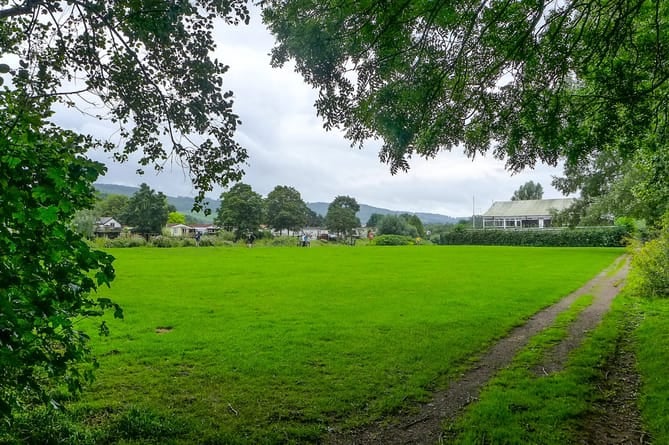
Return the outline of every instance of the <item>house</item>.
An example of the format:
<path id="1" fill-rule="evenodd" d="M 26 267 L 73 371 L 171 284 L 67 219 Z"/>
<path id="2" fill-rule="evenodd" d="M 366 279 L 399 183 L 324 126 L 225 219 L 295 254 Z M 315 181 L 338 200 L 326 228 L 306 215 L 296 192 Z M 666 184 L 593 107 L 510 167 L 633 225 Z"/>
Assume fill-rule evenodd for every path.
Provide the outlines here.
<path id="1" fill-rule="evenodd" d="M 194 224 L 190 225 L 180 224 L 168 224 L 166 228 L 170 236 L 177 237 L 190 237 L 195 236 L 196 233 L 200 233 L 202 235 L 216 235 L 220 229 L 218 227 L 212 224 Z"/>
<path id="2" fill-rule="evenodd" d="M 497 201 L 493 203 L 489 210 L 483 214 L 483 228 L 519 229 L 524 228 L 543 228 L 551 226 L 552 213 L 556 211 L 560 212 L 571 206 L 576 200 L 573 198 L 563 198 L 559 199 L 526 200 L 510 201 Z"/>
<path id="3" fill-rule="evenodd" d="M 190 226 L 183 224 L 168 224 L 167 229 L 169 232 L 170 236 L 177 237 L 185 237 L 194 234 L 194 230 Z"/>
<path id="4" fill-rule="evenodd" d="M 220 228 L 213 224 L 191 224 L 192 233 L 199 233 L 202 235 L 215 235 L 219 232 Z"/>
<path id="5" fill-rule="evenodd" d="M 94 231 L 94 234 L 99 237 L 115 238 L 123 231 L 123 227 L 121 223 L 116 220 L 112 217 L 101 217 L 96 220 Z"/>

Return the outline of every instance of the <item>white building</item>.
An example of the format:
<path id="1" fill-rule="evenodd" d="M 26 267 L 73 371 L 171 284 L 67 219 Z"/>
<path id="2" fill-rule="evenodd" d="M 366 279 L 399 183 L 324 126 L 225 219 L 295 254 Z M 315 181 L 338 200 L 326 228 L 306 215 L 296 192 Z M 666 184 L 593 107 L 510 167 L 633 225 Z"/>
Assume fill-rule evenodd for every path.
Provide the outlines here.
<path id="1" fill-rule="evenodd" d="M 489 210 L 483 214 L 483 228 L 490 228 L 507 229 L 522 228 L 542 228 L 551 227 L 552 213 L 556 211 L 559 212 L 568 208 L 576 201 L 575 198 L 562 198 L 560 199 L 526 200 L 508 201 L 497 201 L 493 203 Z"/>

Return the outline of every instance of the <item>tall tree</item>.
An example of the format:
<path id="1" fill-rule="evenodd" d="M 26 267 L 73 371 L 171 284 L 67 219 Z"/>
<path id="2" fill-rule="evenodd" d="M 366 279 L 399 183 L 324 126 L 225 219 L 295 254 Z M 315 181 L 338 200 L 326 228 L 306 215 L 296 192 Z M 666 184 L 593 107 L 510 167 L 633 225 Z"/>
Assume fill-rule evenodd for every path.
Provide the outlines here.
<path id="1" fill-rule="evenodd" d="M 467 0 L 429 1 L 340 2 L 332 0 L 269 0 L 264 3 L 264 19 L 278 40 L 272 54 L 272 63 L 279 66 L 292 59 L 305 80 L 320 91 L 315 105 L 327 128 L 342 128 L 353 144 L 361 145 L 368 139 L 382 138 L 381 160 L 388 163 L 392 172 L 408 169 L 412 154 L 430 158 L 445 150 L 461 146 L 469 157 L 490 151 L 515 172 L 541 161 L 554 166 L 563 159 L 567 170 L 586 167 L 596 170 L 598 154 L 605 153 L 625 161 L 641 149 L 657 156 L 667 145 L 669 134 L 669 64 L 664 63 L 668 56 L 669 2 L 650 0 L 610 2 L 597 0 L 549 2 L 516 2 L 511 0 L 472 2 Z M 666 176 L 658 178 L 664 187 L 669 181 Z"/>
<path id="2" fill-rule="evenodd" d="M 543 188 L 540 183 L 534 183 L 533 181 L 529 181 L 524 184 L 520 186 L 518 190 L 516 190 L 511 198 L 512 201 L 523 200 L 539 200 L 543 198 Z"/>
<path id="3" fill-rule="evenodd" d="M 276 186 L 267 196 L 266 200 L 267 220 L 269 224 L 273 229 L 281 231 L 284 229 L 298 229 L 304 226 L 307 220 L 307 207 L 300 194 L 297 190 L 292 187 L 286 186 Z"/>
<path id="4" fill-rule="evenodd" d="M 263 218 L 264 208 L 264 203 L 261 195 L 252 190 L 250 185 L 242 183 L 237 183 L 228 191 L 222 193 L 220 197 L 221 203 L 214 222 L 227 230 L 234 230 L 238 239 L 250 232 L 256 232 L 259 228 Z"/>
<path id="5" fill-rule="evenodd" d="M 125 213 L 125 209 L 128 203 L 129 199 L 127 196 L 118 194 L 109 194 L 97 202 L 94 210 L 98 217 L 112 217 L 122 223 L 122 215 Z"/>
<path id="6" fill-rule="evenodd" d="M 132 227 L 132 231 L 147 236 L 151 234 L 159 234 L 167 222 L 169 212 L 167 200 L 166 196 L 161 192 L 157 192 L 150 188 L 146 183 L 142 183 L 138 191 L 133 194 L 129 200 L 122 218 L 125 223 Z"/>
<path id="7" fill-rule="evenodd" d="M 0 54 L 16 54 L 21 64 L 13 70 L 15 85 L 22 85 L 31 97 L 55 96 L 67 105 L 76 105 L 78 95 L 103 106 L 99 117 L 118 125 L 122 143 L 118 152 L 111 146 L 117 160 L 124 161 L 133 153 L 140 152 L 140 164 L 160 170 L 169 157 L 184 165 L 198 192 L 197 208 L 214 183 L 224 184 L 241 178 L 240 164 L 247 158 L 247 152 L 232 139 L 240 118 L 232 112 L 233 93 L 223 88 L 222 76 L 229 67 L 209 56 L 214 44 L 212 32 L 217 19 L 228 24 L 249 23 L 247 0 L 140 1 L 128 0 L 20 0 L 16 1 L 2 0 L 0 4 Z"/>
<path id="8" fill-rule="evenodd" d="M 325 219 L 325 223 L 327 228 L 339 234 L 347 235 L 351 233 L 352 229 L 360 226 L 360 221 L 356 215 L 360 208 L 357 202 L 354 198 L 347 196 L 337 196 L 329 206 Z"/>

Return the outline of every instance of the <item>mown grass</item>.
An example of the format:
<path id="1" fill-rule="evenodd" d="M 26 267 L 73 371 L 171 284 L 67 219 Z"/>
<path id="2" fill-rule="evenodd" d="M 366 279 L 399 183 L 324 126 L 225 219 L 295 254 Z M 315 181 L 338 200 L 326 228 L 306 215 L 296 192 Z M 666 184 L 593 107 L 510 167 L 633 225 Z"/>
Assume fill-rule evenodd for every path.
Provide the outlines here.
<path id="1" fill-rule="evenodd" d="M 348 428 L 377 419 L 428 396 L 430 389 L 441 386 L 488 345 L 524 319 L 583 284 L 623 252 L 619 249 L 554 249 L 483 247 L 409 247 L 392 248 L 276 249 L 139 249 L 114 250 L 118 277 L 108 294 L 125 308 L 125 321 L 108 320 L 112 336 L 94 340 L 94 350 L 100 357 L 99 377 L 81 401 L 70 405 L 73 415 L 105 437 L 132 409 L 149 420 L 135 427 L 135 433 L 119 436 L 119 443 L 314 443 L 330 428 Z"/>
<path id="2" fill-rule="evenodd" d="M 445 427 L 449 443 L 475 444 L 492 443 L 498 444 L 530 443 L 553 444 L 584 443 L 590 439 L 582 436 L 585 425 L 595 412 L 592 407 L 598 400 L 611 404 L 609 393 L 603 392 L 601 387 L 614 357 L 622 348 L 635 354 L 642 383 L 638 402 L 647 439 L 658 444 L 669 443 L 669 372 L 666 367 L 669 362 L 669 300 L 645 299 L 626 290 L 614 300 L 611 310 L 597 328 L 571 356 L 568 365 L 563 371 L 548 376 L 536 374 L 533 369 L 553 343 L 564 336 L 569 323 L 581 309 L 583 305 L 576 305 L 561 315 L 552 327 L 534 337 L 528 346 L 517 356 L 512 365 L 493 378 L 482 393 L 479 402 L 471 406 L 455 425 Z"/>
<path id="3" fill-rule="evenodd" d="M 580 297 L 567 311 L 558 316 L 554 325 L 532 338 L 529 344 L 518 355 L 509 367 L 501 371 L 489 382 L 481 393 L 479 402 L 471 406 L 467 411 L 453 426 L 447 427 L 447 432 L 454 439 L 449 442 L 460 444 L 513 444 L 526 443 L 557 444 L 576 443 L 575 435 L 580 428 L 579 422 L 587 415 L 597 394 L 596 383 L 602 379 L 602 367 L 615 351 L 616 339 L 619 335 L 624 311 L 616 308 L 572 356 L 567 367 L 562 371 L 546 375 L 537 369 L 542 359 L 552 346 L 565 337 L 569 325 L 592 300 L 591 296 Z"/>

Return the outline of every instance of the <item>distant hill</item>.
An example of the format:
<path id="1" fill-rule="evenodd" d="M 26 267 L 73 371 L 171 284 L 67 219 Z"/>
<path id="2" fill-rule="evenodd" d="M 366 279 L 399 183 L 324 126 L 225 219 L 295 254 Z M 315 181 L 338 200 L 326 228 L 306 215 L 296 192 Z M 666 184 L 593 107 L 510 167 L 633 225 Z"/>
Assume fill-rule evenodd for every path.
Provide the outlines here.
<path id="1" fill-rule="evenodd" d="M 206 217 L 200 213 L 193 214 L 191 211 L 194 200 L 192 197 L 177 197 L 167 196 L 168 203 L 175 206 L 178 211 L 187 214 L 191 214 L 195 217 L 207 221 L 213 221 L 213 215 Z M 357 215 L 363 225 L 365 224 L 373 213 L 385 215 L 390 214 L 397 215 L 405 213 L 414 214 L 414 212 L 392 210 L 370 206 L 365 204 L 360 204 L 360 210 Z M 107 184 L 97 183 L 93 185 L 102 194 L 117 194 L 129 196 L 133 195 L 140 188 L 113 184 Z M 431 213 L 417 212 L 416 214 L 424 224 L 453 224 L 458 222 L 460 218 Z M 316 213 L 325 216 L 330 203 L 320 202 L 306 203 L 310 209 Z M 220 200 L 208 198 L 209 206 L 213 213 L 217 210 L 220 205 Z"/>
<path id="2" fill-rule="evenodd" d="M 206 216 L 202 213 L 195 213 L 191 211 L 194 201 L 194 197 L 185 197 L 179 196 L 177 197 L 167 196 L 168 203 L 172 205 L 180 212 L 185 214 L 189 214 L 196 218 L 205 222 L 213 222 L 214 217 L 214 213 L 220 205 L 220 200 L 207 198 L 208 206 L 212 210 L 212 214 Z M 139 187 L 135 187 L 112 184 L 95 183 L 94 186 L 102 195 L 116 194 L 128 196 L 131 196 L 140 189 Z"/>
<path id="3" fill-rule="evenodd" d="M 455 224 L 461 219 L 453 217 L 439 214 L 420 212 L 415 212 L 391 210 L 367 205 L 365 204 L 360 204 L 360 209 L 357 215 L 363 225 L 369 220 L 371 215 L 375 213 L 383 215 L 387 215 L 414 214 L 419 217 L 423 224 Z M 329 203 L 321 202 L 313 202 L 306 205 L 313 211 L 323 216 L 327 213 Z"/>

